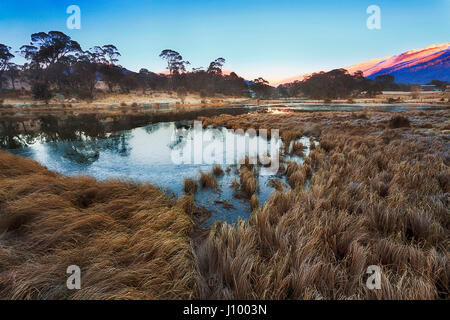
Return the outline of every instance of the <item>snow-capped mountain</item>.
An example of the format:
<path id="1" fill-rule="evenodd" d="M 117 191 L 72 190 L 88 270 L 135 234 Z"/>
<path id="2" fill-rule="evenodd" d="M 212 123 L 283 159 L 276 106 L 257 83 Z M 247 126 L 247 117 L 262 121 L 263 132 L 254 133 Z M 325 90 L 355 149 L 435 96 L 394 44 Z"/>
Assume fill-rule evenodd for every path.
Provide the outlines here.
<path id="1" fill-rule="evenodd" d="M 408 83 L 425 84 L 432 80 L 441 80 L 450 81 L 450 42 L 433 45 L 420 49 L 409 50 L 401 54 L 382 58 L 375 59 L 343 68 L 353 73 L 359 70 L 364 72 L 364 76 L 374 79 L 377 75 L 389 74 L 395 76 L 395 82 Z M 286 79 L 272 84 L 275 85 L 292 82 L 296 80 L 302 80 L 307 74 Z"/>

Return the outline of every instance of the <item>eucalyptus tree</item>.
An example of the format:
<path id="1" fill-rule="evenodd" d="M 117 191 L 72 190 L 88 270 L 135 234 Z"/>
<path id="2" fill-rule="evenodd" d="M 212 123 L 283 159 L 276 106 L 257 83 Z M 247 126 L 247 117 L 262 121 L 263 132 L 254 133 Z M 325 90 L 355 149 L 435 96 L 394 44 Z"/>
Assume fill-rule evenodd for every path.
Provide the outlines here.
<path id="1" fill-rule="evenodd" d="M 13 90 L 17 89 L 16 88 L 15 86 L 16 82 L 20 77 L 21 67 L 18 65 L 14 63 L 10 62 L 7 66 L 6 76 L 9 80 L 11 84 Z"/>
<path id="2" fill-rule="evenodd" d="M 79 43 L 73 40 L 67 35 L 59 31 L 51 31 L 47 33 L 41 32 L 32 34 L 30 44 L 24 45 L 19 49 L 23 57 L 33 63 L 38 64 L 40 68 L 45 70 L 50 66 L 59 63 L 64 63 L 70 55 L 75 56 L 83 52 Z"/>
<path id="3" fill-rule="evenodd" d="M 72 64 L 76 61 L 78 56 L 83 52 L 79 43 L 71 39 L 71 37 L 59 31 L 49 31 L 48 33 L 42 32 L 32 34 L 30 43 L 21 47 L 20 52 L 23 57 L 30 62 L 25 66 L 28 68 L 27 72 L 35 98 L 44 100 L 47 102 L 51 96 L 51 84 L 56 85 L 58 89 L 62 90 L 68 83 Z"/>
<path id="4" fill-rule="evenodd" d="M 114 92 L 114 87 L 119 86 L 124 76 L 124 69 L 119 65 L 117 63 L 121 55 L 117 47 L 111 44 L 100 46 L 96 46 L 90 50 L 93 59 L 99 66 L 99 71 L 101 74 L 101 79 L 105 82 L 108 87 L 110 92 Z"/>
<path id="5" fill-rule="evenodd" d="M 217 59 L 211 62 L 208 68 L 207 72 L 211 74 L 218 74 L 218 75 L 222 74 L 222 68 L 225 63 L 225 59 L 223 58 L 217 58 Z"/>
<path id="6" fill-rule="evenodd" d="M 167 67 L 171 75 L 177 74 L 182 72 L 186 72 L 186 66 L 190 64 L 190 62 L 188 61 L 184 61 L 182 56 L 176 51 L 169 49 L 165 49 L 167 50 L 163 50 L 159 56 L 167 61 L 168 67 Z"/>
<path id="7" fill-rule="evenodd" d="M 2 90 L 3 86 L 3 82 L 5 79 L 5 75 L 11 65 L 11 59 L 15 57 L 14 56 L 11 52 L 11 47 L 7 46 L 3 44 L 0 44 L 0 93 Z"/>

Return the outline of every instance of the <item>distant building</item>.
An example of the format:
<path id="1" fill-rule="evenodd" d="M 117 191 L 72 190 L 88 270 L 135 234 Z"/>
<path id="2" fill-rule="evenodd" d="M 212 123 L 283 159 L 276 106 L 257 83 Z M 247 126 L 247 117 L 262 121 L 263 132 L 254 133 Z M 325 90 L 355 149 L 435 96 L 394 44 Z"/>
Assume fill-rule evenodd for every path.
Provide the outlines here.
<path id="1" fill-rule="evenodd" d="M 422 85 L 420 86 L 421 90 L 422 91 L 438 91 L 438 88 L 434 85 Z"/>

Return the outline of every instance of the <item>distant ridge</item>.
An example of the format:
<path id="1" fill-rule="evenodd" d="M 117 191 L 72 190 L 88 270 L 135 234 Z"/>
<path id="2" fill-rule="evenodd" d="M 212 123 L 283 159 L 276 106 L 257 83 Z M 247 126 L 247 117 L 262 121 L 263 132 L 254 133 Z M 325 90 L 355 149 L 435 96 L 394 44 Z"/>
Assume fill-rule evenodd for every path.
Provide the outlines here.
<path id="1" fill-rule="evenodd" d="M 450 42 L 446 43 L 433 45 L 420 49 L 415 49 L 407 51 L 401 54 L 382 58 L 374 59 L 344 68 L 353 73 L 359 70 L 363 71 L 364 76 L 374 79 L 377 75 L 389 74 L 395 76 L 395 82 L 424 84 L 432 80 L 441 80 L 450 81 Z M 271 83 L 271 85 L 277 86 L 281 84 L 292 82 L 298 80 L 300 81 L 310 74 L 305 74 Z"/>

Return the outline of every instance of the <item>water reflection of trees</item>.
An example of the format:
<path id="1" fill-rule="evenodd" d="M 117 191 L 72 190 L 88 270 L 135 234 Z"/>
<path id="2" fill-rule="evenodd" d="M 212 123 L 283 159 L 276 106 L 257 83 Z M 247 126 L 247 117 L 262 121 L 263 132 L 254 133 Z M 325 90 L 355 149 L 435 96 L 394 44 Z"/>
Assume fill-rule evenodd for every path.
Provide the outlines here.
<path id="1" fill-rule="evenodd" d="M 128 142 L 131 136 L 130 131 L 123 131 L 108 133 L 104 125 L 99 121 L 95 115 L 85 115 L 87 116 L 70 117 L 63 119 L 53 116 L 45 116 L 36 120 L 35 127 L 39 122 L 40 128 L 39 132 L 27 132 L 25 124 L 15 121 L 10 121 L 4 120 L 0 121 L 2 133 L 0 136 L 0 147 L 7 149 L 15 149 L 29 146 L 37 141 L 48 143 L 48 147 L 56 154 L 76 162 L 89 164 L 95 162 L 102 151 L 114 152 L 122 156 L 129 156 L 131 149 Z"/>
<path id="2" fill-rule="evenodd" d="M 25 126 L 23 121 L 14 121 L 2 119 L 0 121 L 0 148 L 5 148 L 10 149 L 19 148 L 33 143 L 37 135 L 38 134 L 21 134 L 24 130 Z"/>
<path id="3" fill-rule="evenodd" d="M 101 152 L 109 152 L 117 154 L 124 157 L 129 156 L 131 149 L 128 142 L 131 137 L 131 132 L 121 132 L 119 133 L 114 133 L 103 138 L 86 137 L 81 140 L 71 141 L 52 142 L 48 144 L 48 148 L 50 149 L 52 154 L 60 156 L 76 163 L 89 165 L 98 160 Z"/>
<path id="4" fill-rule="evenodd" d="M 83 114 L 75 116 L 61 116 L 47 115 L 35 119 L 23 118 L 0 119 L 0 149 L 17 149 L 29 146 L 37 141 L 51 143 L 72 142 L 71 148 L 65 149 L 67 155 L 73 154 L 80 161 L 90 162 L 98 156 L 100 151 L 107 150 L 123 155 L 129 154 L 130 150 L 128 141 L 131 133 L 125 131 L 141 126 L 146 126 L 145 130 L 148 134 L 162 126 L 171 126 L 170 122 L 175 122 L 176 130 L 186 129 L 192 125 L 192 120 L 200 116 L 212 116 L 222 114 L 240 115 L 249 111 L 246 106 L 241 107 L 200 109 L 183 112 L 156 113 L 151 115 L 144 114 L 115 116 L 113 121 L 102 121 L 97 114 Z M 148 126 L 149 123 L 154 123 L 155 125 Z M 180 140 L 177 144 L 183 144 Z M 173 147 L 177 146 L 176 142 Z"/>

